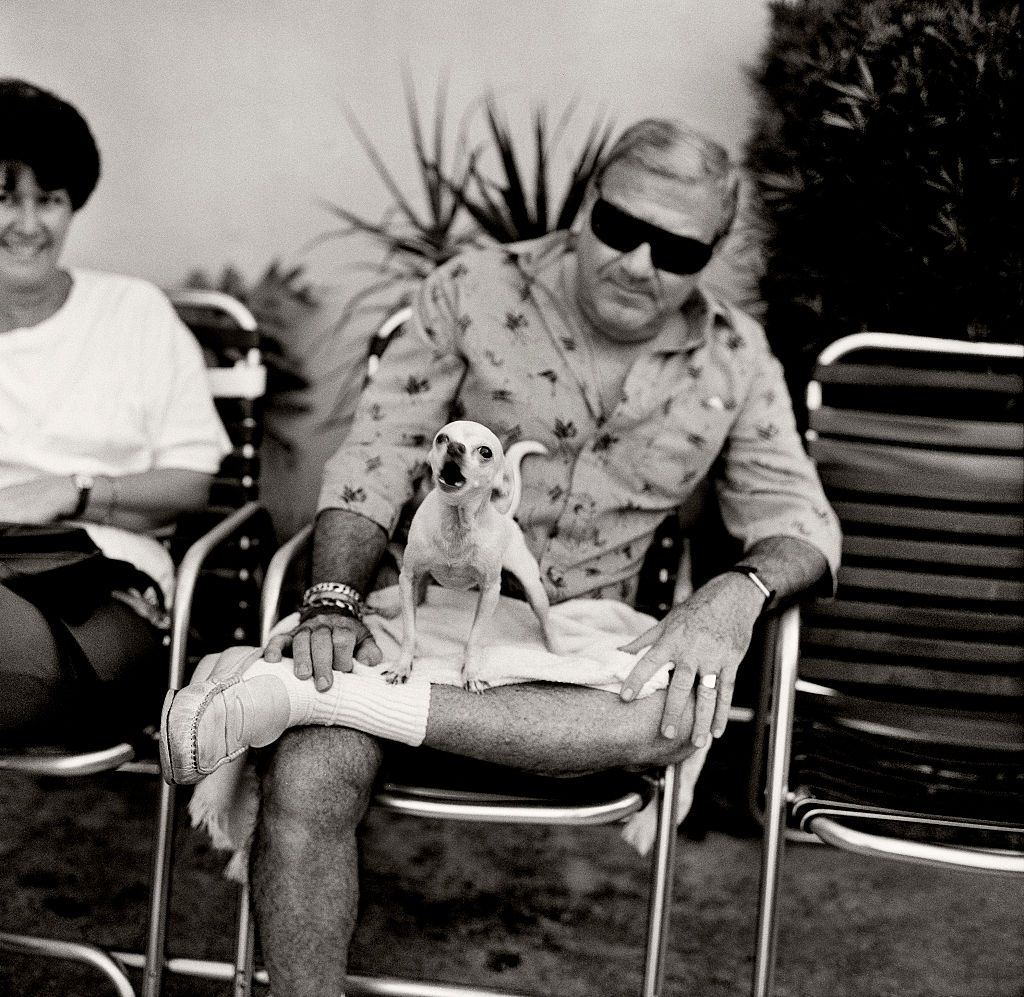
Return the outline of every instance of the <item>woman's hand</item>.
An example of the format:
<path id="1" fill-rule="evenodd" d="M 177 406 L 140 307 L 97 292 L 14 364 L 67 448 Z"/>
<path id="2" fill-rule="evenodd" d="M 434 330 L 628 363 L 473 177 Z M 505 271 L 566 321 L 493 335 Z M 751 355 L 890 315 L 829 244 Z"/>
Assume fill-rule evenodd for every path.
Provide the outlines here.
<path id="1" fill-rule="evenodd" d="M 362 622 L 347 614 L 320 607 L 304 617 L 291 632 L 273 637 L 264 649 L 264 660 L 277 663 L 290 649 L 296 677 L 303 680 L 314 678 L 317 690 L 322 691 L 329 689 L 333 682 L 332 671 L 351 672 L 354 660 L 371 667 L 379 665 L 383 659 L 382 653 L 368 628 Z"/>
<path id="2" fill-rule="evenodd" d="M 718 738 L 726 728 L 738 667 L 750 643 L 754 625 L 763 607 L 763 596 L 739 574 L 724 574 L 713 579 L 671 610 L 660 622 L 620 650 L 634 654 L 650 644 L 649 649 L 627 676 L 620 694 L 623 700 L 631 700 L 658 669 L 669 662 L 674 664 L 662 717 L 661 734 L 669 740 L 677 738 L 696 681 L 696 703 L 690 740 L 695 747 L 704 747 L 709 733 Z"/>
<path id="3" fill-rule="evenodd" d="M 78 491 L 71 477 L 60 475 L 46 475 L 29 481 L 0 488 L 0 522 L 15 523 L 27 525 L 40 525 L 49 523 L 71 514 L 76 508 L 78 501 Z"/>

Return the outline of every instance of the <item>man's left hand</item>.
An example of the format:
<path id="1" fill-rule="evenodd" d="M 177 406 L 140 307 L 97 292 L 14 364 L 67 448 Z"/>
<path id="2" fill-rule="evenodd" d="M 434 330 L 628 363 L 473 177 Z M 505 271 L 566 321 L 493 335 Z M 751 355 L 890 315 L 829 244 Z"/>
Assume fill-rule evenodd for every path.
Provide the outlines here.
<path id="1" fill-rule="evenodd" d="M 647 681 L 666 663 L 674 663 L 662 717 L 661 734 L 673 741 L 681 729 L 696 684 L 694 718 L 690 741 L 697 748 L 705 746 L 709 734 L 717 738 L 724 732 L 732 699 L 738 667 L 750 643 L 754 625 L 763 607 L 763 598 L 756 588 L 738 574 L 725 574 L 713 579 L 671 610 L 661 621 L 620 650 L 635 654 L 649 645 L 648 650 L 627 676 L 620 694 L 623 700 L 632 700 Z"/>
<path id="2" fill-rule="evenodd" d="M 71 476 L 47 475 L 29 481 L 0 488 L 0 522 L 15 523 L 27 525 L 38 525 L 50 523 L 74 511 L 78 500 L 78 492 Z"/>

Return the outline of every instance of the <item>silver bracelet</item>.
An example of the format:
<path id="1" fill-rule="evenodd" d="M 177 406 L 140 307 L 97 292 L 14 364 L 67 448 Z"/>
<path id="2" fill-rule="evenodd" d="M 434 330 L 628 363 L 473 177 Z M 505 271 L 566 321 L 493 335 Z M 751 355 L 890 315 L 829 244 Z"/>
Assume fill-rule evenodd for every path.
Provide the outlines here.
<path id="1" fill-rule="evenodd" d="M 363 597 L 355 588 L 346 584 L 337 582 L 323 582 L 312 585 L 303 594 L 303 605 L 307 605 L 313 599 L 319 596 L 328 596 L 350 602 L 357 606 L 361 606 L 363 602 Z"/>

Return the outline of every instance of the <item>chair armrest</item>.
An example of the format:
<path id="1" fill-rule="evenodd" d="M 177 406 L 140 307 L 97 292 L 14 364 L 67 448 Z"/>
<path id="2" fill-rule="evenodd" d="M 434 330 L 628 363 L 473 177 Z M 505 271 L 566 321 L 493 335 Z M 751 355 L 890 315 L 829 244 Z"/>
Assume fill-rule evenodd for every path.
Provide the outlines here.
<path id="1" fill-rule="evenodd" d="M 748 804 L 751 814 L 762 824 L 766 818 L 766 801 L 769 811 L 786 804 L 790 740 L 795 702 L 800 634 L 800 604 L 794 603 L 769 615 L 763 643 L 763 659 L 760 694 L 756 712 L 752 759 L 748 785 Z"/>
<path id="2" fill-rule="evenodd" d="M 313 533 L 313 524 L 307 524 L 277 550 L 269 564 L 265 575 L 261 601 L 261 641 L 266 644 L 271 631 L 278 620 L 281 594 L 288 568 L 310 545 Z"/>
<path id="3" fill-rule="evenodd" d="M 86 752 L 64 752 L 53 755 L 31 751 L 8 755 L 0 755 L 0 770 L 16 771 L 37 776 L 66 777 L 87 776 L 116 769 L 134 758 L 135 752 L 130 744 L 122 742 L 108 748 Z"/>
<path id="4" fill-rule="evenodd" d="M 848 827 L 831 818 L 820 816 L 808 820 L 807 828 L 820 839 L 836 847 L 861 854 L 885 857 L 935 866 L 966 869 L 982 872 L 1024 874 L 1024 856 L 1003 851 L 935 844 L 880 836 Z"/>
<path id="5" fill-rule="evenodd" d="M 198 575 L 207 558 L 219 544 L 262 510 L 262 506 L 255 502 L 249 502 L 227 516 L 190 546 L 182 559 L 177 573 L 172 618 L 169 675 L 169 687 L 175 689 L 180 688 L 184 679 L 185 657 L 189 623 Z"/>

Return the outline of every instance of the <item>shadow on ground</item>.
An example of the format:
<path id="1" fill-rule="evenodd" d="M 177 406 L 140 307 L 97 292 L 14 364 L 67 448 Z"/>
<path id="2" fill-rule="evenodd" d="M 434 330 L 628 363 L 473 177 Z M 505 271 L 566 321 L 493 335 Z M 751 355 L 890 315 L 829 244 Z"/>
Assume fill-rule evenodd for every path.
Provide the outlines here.
<path id="1" fill-rule="evenodd" d="M 646 865 L 620 840 L 615 829 L 516 828 L 425 822 L 374 811 L 366 831 L 364 913 L 353 951 L 354 972 L 409 975 L 567 997 L 631 995 L 638 991 L 645 918 Z M 1024 997 L 1024 886 L 1018 881 L 898 865 L 801 844 L 788 849 L 778 976 L 778 997 Z M 139 949 L 143 943 L 152 787 L 116 774 L 69 784 L 5 775 L 0 803 L 0 926 L 5 930 L 52 932 L 73 939 L 90 938 L 120 949 Z M 731 996 L 749 992 L 759 858 L 757 839 L 712 830 L 700 842 L 681 838 L 666 995 Z M 234 892 L 220 877 L 224 858 L 181 827 L 169 950 L 176 955 L 230 959 Z M 0 955 L 0 996 L 73 997 L 111 992 L 91 970 Z M 227 984 L 169 979 L 167 995 L 229 993 Z"/>

